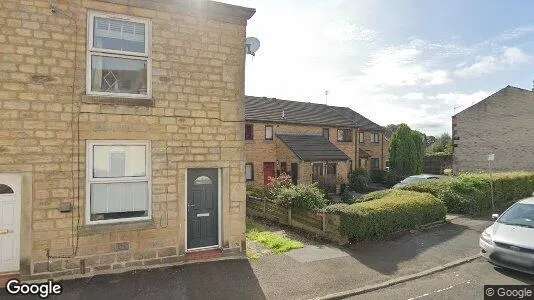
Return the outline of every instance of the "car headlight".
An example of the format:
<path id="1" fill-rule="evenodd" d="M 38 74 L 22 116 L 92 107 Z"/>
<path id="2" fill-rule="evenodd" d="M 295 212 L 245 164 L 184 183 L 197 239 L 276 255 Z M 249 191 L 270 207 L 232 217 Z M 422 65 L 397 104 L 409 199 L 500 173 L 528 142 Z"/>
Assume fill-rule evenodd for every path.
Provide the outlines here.
<path id="1" fill-rule="evenodd" d="M 486 230 L 482 233 L 480 238 L 487 243 L 493 243 L 492 240 L 491 236 Z"/>

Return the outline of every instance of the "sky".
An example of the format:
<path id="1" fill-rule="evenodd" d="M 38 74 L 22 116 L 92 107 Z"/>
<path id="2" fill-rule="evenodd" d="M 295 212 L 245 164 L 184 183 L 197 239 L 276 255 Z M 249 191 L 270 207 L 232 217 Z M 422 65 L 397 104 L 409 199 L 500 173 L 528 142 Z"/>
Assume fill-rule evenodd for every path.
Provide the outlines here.
<path id="1" fill-rule="evenodd" d="M 534 1 L 524 0 L 446 0 L 220 0 L 226 3 L 255 8 L 257 13 L 248 21 L 247 36 L 257 37 L 262 43 L 254 58 L 247 54 L 245 91 L 247 95 L 317 103 L 349 107 L 381 125 L 406 123 L 412 128 L 434 136 L 451 130 L 451 116 L 508 85 L 529 89 L 533 88 L 534 22 Z"/>

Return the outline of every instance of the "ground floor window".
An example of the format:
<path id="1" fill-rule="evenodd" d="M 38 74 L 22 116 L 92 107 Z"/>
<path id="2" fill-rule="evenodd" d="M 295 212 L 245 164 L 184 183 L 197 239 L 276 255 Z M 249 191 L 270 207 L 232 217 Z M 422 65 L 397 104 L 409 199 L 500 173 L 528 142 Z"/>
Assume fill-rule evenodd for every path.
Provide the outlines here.
<path id="1" fill-rule="evenodd" d="M 254 180 L 254 176 L 253 165 L 252 163 L 246 163 L 245 166 L 245 176 L 247 181 L 251 181 Z"/>
<path id="2" fill-rule="evenodd" d="M 323 163 L 313 163 L 312 166 L 312 178 L 313 180 L 317 180 L 322 177 L 324 173 L 323 172 L 324 170 Z"/>
<path id="3" fill-rule="evenodd" d="M 87 142 L 87 170 L 86 217 L 87 223 L 105 223 L 146 219 L 151 217 L 151 160 L 150 141 L 115 140 L 109 141 L 95 140 Z"/>
<path id="4" fill-rule="evenodd" d="M 380 167 L 379 158 L 371 158 L 371 165 L 372 169 L 379 169 Z"/>

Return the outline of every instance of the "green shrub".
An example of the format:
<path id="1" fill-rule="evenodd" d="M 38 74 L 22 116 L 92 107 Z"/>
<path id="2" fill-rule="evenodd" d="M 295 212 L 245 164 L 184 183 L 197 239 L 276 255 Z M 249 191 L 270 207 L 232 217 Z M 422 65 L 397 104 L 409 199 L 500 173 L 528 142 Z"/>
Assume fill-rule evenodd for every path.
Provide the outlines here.
<path id="1" fill-rule="evenodd" d="M 252 181 L 246 183 L 246 192 L 247 196 L 251 196 L 259 198 L 263 198 L 266 196 L 266 192 L 265 187 Z"/>
<path id="2" fill-rule="evenodd" d="M 320 178 L 317 182 L 317 187 L 321 189 L 327 198 L 329 193 L 335 193 L 336 191 L 336 186 L 333 182 L 329 181 L 325 178 Z"/>
<path id="3" fill-rule="evenodd" d="M 448 176 L 453 175 L 453 170 L 451 169 L 444 169 L 443 172 L 443 174 Z"/>
<path id="4" fill-rule="evenodd" d="M 275 199 L 277 194 L 279 193 L 280 189 L 293 186 L 291 178 L 292 177 L 284 173 L 277 177 L 273 177 L 269 178 L 269 182 L 266 186 L 266 190 L 267 190 L 266 196 L 271 199 Z"/>
<path id="5" fill-rule="evenodd" d="M 349 189 L 358 192 L 366 192 L 368 188 L 369 182 L 370 184 L 370 179 L 369 175 L 367 171 L 363 169 L 356 169 L 350 173 L 348 180 L 348 183 Z"/>
<path id="6" fill-rule="evenodd" d="M 446 206 L 449 213 L 458 213 L 474 215 L 481 215 L 491 210 L 491 200 L 490 177 L 488 173 L 465 173 L 458 176 L 445 179 L 424 181 L 401 188 L 405 190 L 430 193 L 440 199 Z M 530 196 L 534 190 L 534 173 L 524 172 L 512 172 L 510 173 L 499 173 L 493 174 L 494 197 L 494 201 L 496 209 L 500 209 L 505 208 L 516 201 Z"/>
<path id="7" fill-rule="evenodd" d="M 360 240 L 377 239 L 384 238 L 400 230 L 412 229 L 416 229 L 425 224 L 445 219 L 446 209 L 442 202 L 438 199 L 430 194 L 399 190 L 392 190 L 382 197 L 371 201 L 359 202 L 350 205 L 342 204 L 333 205 L 326 207 L 325 211 L 340 215 L 342 231 L 351 239 Z"/>
<path id="8" fill-rule="evenodd" d="M 359 201 L 359 198 L 361 194 L 357 192 L 349 190 L 350 189 L 346 189 L 341 193 L 340 197 L 343 203 L 350 204 L 354 203 L 355 201 Z"/>
<path id="9" fill-rule="evenodd" d="M 316 186 L 316 184 L 300 184 L 295 186 L 293 185 L 280 188 L 277 195 L 275 197 L 275 202 L 282 206 L 287 207 L 303 209 L 308 210 L 317 210 L 322 208 L 326 206 L 326 199 L 324 196 L 323 191 Z"/>
<path id="10" fill-rule="evenodd" d="M 381 198 L 390 194 L 393 190 L 391 189 L 385 189 L 387 190 L 382 190 L 369 193 L 363 196 L 363 197 L 360 201 L 360 202 L 374 200 Z"/>
<path id="11" fill-rule="evenodd" d="M 406 177 L 389 170 L 391 171 L 386 172 L 384 176 L 384 184 L 389 187 L 391 187 L 404 179 Z"/>
<path id="12" fill-rule="evenodd" d="M 373 170 L 369 171 L 369 174 L 371 182 L 376 183 L 384 183 L 385 178 L 386 174 L 386 171 L 380 170 Z"/>

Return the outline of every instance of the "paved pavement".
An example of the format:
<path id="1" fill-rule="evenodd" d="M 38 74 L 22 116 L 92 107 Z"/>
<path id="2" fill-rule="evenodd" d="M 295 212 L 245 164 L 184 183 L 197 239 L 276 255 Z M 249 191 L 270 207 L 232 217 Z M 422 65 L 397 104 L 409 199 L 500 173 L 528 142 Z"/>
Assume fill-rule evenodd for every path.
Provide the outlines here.
<path id="1" fill-rule="evenodd" d="M 483 285 L 504 284 L 515 285 L 534 284 L 534 276 L 517 272 L 500 269 L 494 267 L 483 259 L 481 258 L 469 263 L 438 273 L 426 277 L 392 286 L 391 287 L 349 298 L 355 300 L 378 299 L 426 300 L 435 299 L 458 299 L 467 300 L 484 298 Z"/>
<path id="2" fill-rule="evenodd" d="M 358 244 L 332 251 L 332 246 L 324 245 L 309 245 L 304 249 L 294 250 L 282 255 L 266 255 L 251 263 L 252 268 L 257 277 L 261 287 L 268 299 L 306 299 L 357 288 L 378 283 L 401 276 L 412 274 L 479 253 L 478 240 L 480 234 L 490 223 L 490 221 L 455 218 L 451 223 L 422 232 L 411 233 L 390 241 Z M 324 250 L 322 255 L 318 252 Z"/>
<path id="3" fill-rule="evenodd" d="M 309 243 L 305 248 L 291 251 L 285 254 L 265 254 L 255 261 L 236 260 L 194 264 L 151 270 L 145 270 L 114 275 L 103 275 L 90 278 L 64 282 L 64 294 L 50 299 L 152 299 L 306 299 L 357 288 L 402 276 L 416 273 L 478 253 L 478 238 L 483 229 L 489 225 L 488 221 L 457 218 L 447 224 L 421 232 L 413 232 L 388 241 L 357 244 L 341 248 L 330 245 Z M 5 291 L 0 290 L 0 300 L 14 298 L 5 296 Z"/>

